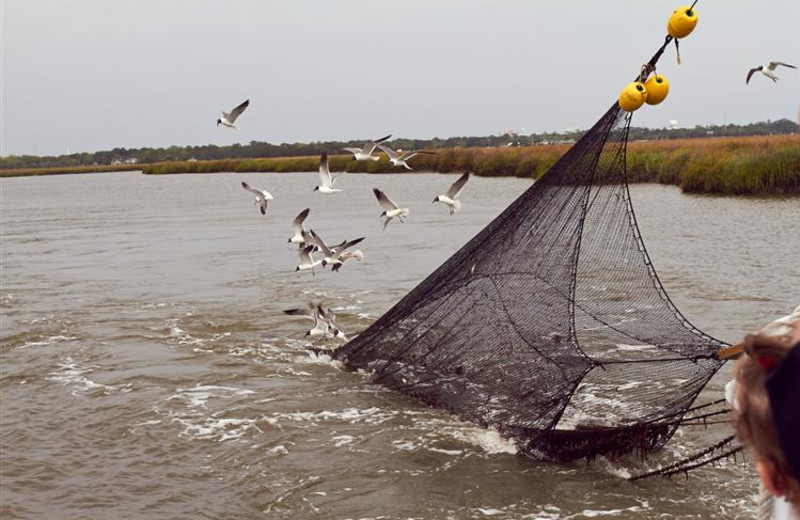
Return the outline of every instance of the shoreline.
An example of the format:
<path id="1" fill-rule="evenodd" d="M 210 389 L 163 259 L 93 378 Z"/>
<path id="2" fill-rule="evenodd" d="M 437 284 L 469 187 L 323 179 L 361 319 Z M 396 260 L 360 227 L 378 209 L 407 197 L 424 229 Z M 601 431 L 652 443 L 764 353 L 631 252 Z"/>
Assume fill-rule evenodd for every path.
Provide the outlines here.
<path id="1" fill-rule="evenodd" d="M 627 171 L 629 183 L 655 183 L 679 186 L 684 193 L 731 195 L 777 195 L 800 194 L 800 135 L 709 138 L 629 142 L 627 150 Z M 418 155 L 410 161 L 416 172 L 447 173 L 470 171 L 480 177 L 517 177 L 538 179 L 571 147 L 569 143 L 537 146 L 499 148 L 452 148 L 436 150 L 437 155 Z M 316 172 L 319 160 L 317 156 L 298 157 L 165 162 L 148 164 L 84 166 L 32 169 L 0 170 L 0 178 L 9 177 L 126 171 L 140 171 L 148 175 L 220 173 L 227 172 Z M 379 161 L 353 161 L 348 154 L 330 155 L 331 170 L 353 173 L 412 173 L 407 170 L 392 167 L 384 154 Z"/>

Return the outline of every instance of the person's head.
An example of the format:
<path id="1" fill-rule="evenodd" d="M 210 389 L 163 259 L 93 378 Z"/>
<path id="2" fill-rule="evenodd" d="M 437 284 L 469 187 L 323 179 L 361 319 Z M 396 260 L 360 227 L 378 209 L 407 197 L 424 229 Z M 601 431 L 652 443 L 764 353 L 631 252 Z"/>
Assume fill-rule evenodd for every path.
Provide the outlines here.
<path id="1" fill-rule="evenodd" d="M 783 497 L 796 508 L 800 508 L 800 480 L 798 474 L 796 448 L 792 447 L 800 436 L 795 417 L 799 408 L 796 382 L 800 375 L 795 371 L 800 347 L 795 348 L 790 359 L 786 359 L 791 350 L 790 343 L 762 334 L 756 334 L 745 337 L 745 354 L 738 362 L 736 368 L 736 393 L 734 421 L 739 440 L 753 450 L 756 461 L 756 468 L 765 487 L 775 496 Z M 800 326 L 798 328 L 795 338 L 799 338 Z M 789 389 L 783 381 L 789 381 Z"/>

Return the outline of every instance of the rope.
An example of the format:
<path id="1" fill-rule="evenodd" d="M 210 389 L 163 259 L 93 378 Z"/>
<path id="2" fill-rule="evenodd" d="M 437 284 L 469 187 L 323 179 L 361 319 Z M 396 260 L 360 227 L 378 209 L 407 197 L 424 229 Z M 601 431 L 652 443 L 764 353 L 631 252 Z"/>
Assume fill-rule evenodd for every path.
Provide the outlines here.
<path id="1" fill-rule="evenodd" d="M 640 480 L 654 476 L 669 476 L 676 473 L 685 472 L 718 460 L 719 456 L 694 465 L 687 466 L 687 464 L 695 461 L 711 453 L 720 449 L 734 440 L 736 436 L 732 435 L 723 439 L 717 443 L 697 453 L 664 467 L 645 473 L 633 476 L 627 480 L 634 481 Z M 743 449 L 739 447 L 723 455 L 729 456 Z"/>
<path id="2" fill-rule="evenodd" d="M 679 473 L 684 473 L 688 478 L 688 472 L 698 468 L 718 461 L 724 458 L 728 458 L 732 456 L 735 458 L 735 455 L 745 449 L 741 446 L 730 450 L 710 459 L 703 461 L 667 472 L 661 474 L 660 476 L 669 477 Z"/>

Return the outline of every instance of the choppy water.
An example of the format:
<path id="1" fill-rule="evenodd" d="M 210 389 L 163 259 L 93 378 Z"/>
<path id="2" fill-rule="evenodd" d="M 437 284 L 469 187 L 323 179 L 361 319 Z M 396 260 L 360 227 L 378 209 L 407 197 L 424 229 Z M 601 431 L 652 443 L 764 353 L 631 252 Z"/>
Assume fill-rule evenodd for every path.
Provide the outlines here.
<path id="1" fill-rule="evenodd" d="M 530 184 L 522 179 L 472 179 L 463 194 L 463 211 L 451 219 L 443 206 L 429 204 L 456 177 L 439 175 L 349 175 L 340 179 L 344 194 L 328 197 L 312 192 L 316 174 L 235 174 L 147 177 L 134 173 L 1 179 L 2 257 L 0 380 L 0 517 L 10 518 L 421 518 L 572 519 L 614 516 L 625 518 L 751 518 L 756 481 L 748 466 L 727 461 L 684 478 L 629 483 L 623 477 L 641 467 L 631 460 L 553 465 L 515 455 L 513 447 L 495 435 L 366 382 L 362 376 L 340 370 L 329 360 L 308 355 L 304 332 L 311 323 L 282 315 L 281 310 L 321 298 L 336 310 L 344 327 L 352 333 L 368 325 L 489 221 Z M 676 188 L 647 185 L 631 187 L 644 237 L 664 284 L 678 306 L 702 331 L 732 342 L 752 328 L 784 314 L 797 304 L 800 199 L 743 199 L 684 196 Z M 350 262 L 339 272 L 295 273 L 296 253 L 287 243 L 292 218 L 304 207 L 311 207 L 310 225 L 330 242 L 363 235 L 364 263 Z M 727 433 L 726 426 L 685 429 L 647 467 L 671 460 Z M 411 207 L 409 222 L 381 231 L 373 185 Z M 263 218 L 238 182 L 269 188 L 276 198 Z M 702 399 L 717 399 L 731 369 L 727 366 L 708 388 Z"/>

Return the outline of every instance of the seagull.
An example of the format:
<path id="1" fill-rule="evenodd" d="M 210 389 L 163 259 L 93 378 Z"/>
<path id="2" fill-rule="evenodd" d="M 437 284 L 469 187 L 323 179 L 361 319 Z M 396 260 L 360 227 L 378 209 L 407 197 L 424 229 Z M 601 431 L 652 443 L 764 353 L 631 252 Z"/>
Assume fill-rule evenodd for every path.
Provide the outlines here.
<path id="1" fill-rule="evenodd" d="M 766 66 L 760 66 L 749 70 L 746 81 L 748 85 L 751 78 L 754 73 L 760 71 L 764 75 L 769 78 L 773 80 L 773 82 L 777 82 L 779 78 L 773 72 L 779 65 L 791 68 L 798 68 L 795 66 L 780 62 L 776 62 L 772 61 Z"/>
<path id="2" fill-rule="evenodd" d="M 234 124 L 236 120 L 244 111 L 249 105 L 249 98 L 242 103 L 233 109 L 232 109 L 230 113 L 222 112 L 223 117 L 217 120 L 217 127 L 221 124 L 227 127 L 232 128 L 237 128 Z"/>
<path id="3" fill-rule="evenodd" d="M 300 248 L 298 252 L 300 260 L 300 264 L 296 268 L 294 272 L 307 270 L 311 269 L 314 275 L 314 267 L 318 266 L 323 262 L 319 260 L 314 261 L 312 254 L 314 247 L 313 245 L 308 245 L 308 246 Z"/>
<path id="4" fill-rule="evenodd" d="M 470 176 L 470 173 L 464 173 L 450 186 L 446 194 L 437 196 L 433 201 L 433 203 L 440 202 L 448 206 L 451 215 L 453 215 L 461 208 L 461 202 L 457 198 L 457 197 L 464 187 Z"/>
<path id="5" fill-rule="evenodd" d="M 293 220 L 292 225 L 294 230 L 294 234 L 290 239 L 289 237 L 288 243 L 296 243 L 301 245 L 306 244 L 305 236 L 307 234 L 303 225 L 304 221 L 308 216 L 311 208 L 306 208 Z"/>
<path id="6" fill-rule="evenodd" d="M 329 321 L 321 319 L 323 310 L 321 305 L 309 303 L 306 307 L 286 310 L 283 310 L 284 314 L 295 316 L 302 316 L 310 319 L 314 321 L 314 327 L 307 331 L 305 335 L 308 336 L 327 336 L 329 333 Z"/>
<path id="7" fill-rule="evenodd" d="M 259 205 L 262 215 L 266 215 L 267 205 L 269 200 L 273 200 L 273 196 L 265 190 L 254 188 L 250 186 L 245 182 L 241 182 L 243 188 L 252 193 L 256 196 L 254 203 L 255 205 Z"/>
<path id="8" fill-rule="evenodd" d="M 399 154 L 383 144 L 379 144 L 376 146 L 387 154 L 392 165 L 396 167 L 402 166 L 409 170 L 413 169 L 405 162 L 418 154 L 435 155 L 437 153 L 428 151 L 416 150 L 412 150 L 401 152 Z"/>
<path id="9" fill-rule="evenodd" d="M 329 167 L 329 162 L 327 152 L 322 152 L 320 159 L 319 171 L 320 181 L 320 185 L 313 190 L 325 194 L 331 194 L 343 191 L 337 188 L 332 188 L 335 181 L 343 172 L 332 177 Z"/>
<path id="10" fill-rule="evenodd" d="M 368 160 L 378 161 L 379 157 L 372 155 L 376 147 L 381 143 L 391 138 L 391 134 L 387 135 L 387 136 L 365 143 L 362 148 L 344 148 L 342 149 L 353 154 L 355 160 Z"/>
<path id="11" fill-rule="evenodd" d="M 386 217 L 383 228 L 385 230 L 389 222 L 396 216 L 403 223 L 403 217 L 407 217 L 410 211 L 408 208 L 399 208 L 387 195 L 377 188 L 373 188 L 373 191 L 380 204 L 384 209 L 379 218 Z"/>
<path id="12" fill-rule="evenodd" d="M 323 267 L 330 265 L 337 271 L 343 262 L 340 257 L 345 251 L 347 249 L 363 241 L 365 237 L 361 237 L 350 241 L 346 241 L 332 248 L 328 246 L 314 230 L 310 230 L 310 233 L 317 245 L 325 256 L 321 263 Z"/>

